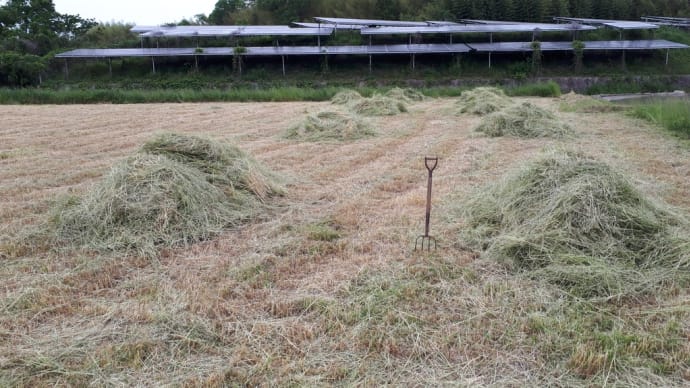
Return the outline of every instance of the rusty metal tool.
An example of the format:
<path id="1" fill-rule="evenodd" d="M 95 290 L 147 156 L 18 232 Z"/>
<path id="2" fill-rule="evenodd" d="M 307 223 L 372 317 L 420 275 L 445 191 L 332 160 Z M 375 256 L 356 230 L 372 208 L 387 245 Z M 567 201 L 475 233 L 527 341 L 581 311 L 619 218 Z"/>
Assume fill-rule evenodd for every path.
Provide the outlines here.
<path id="1" fill-rule="evenodd" d="M 421 250 L 423 250 L 426 243 L 427 251 L 430 251 L 432 241 L 435 249 L 437 249 L 437 240 L 429 235 L 430 223 L 431 204 L 432 182 L 433 172 L 438 163 L 438 157 L 425 157 L 424 161 L 426 169 L 428 170 L 428 179 L 427 194 L 426 211 L 425 234 L 418 237 L 415 241 L 415 250 L 417 250 L 417 246 L 421 246 Z"/>

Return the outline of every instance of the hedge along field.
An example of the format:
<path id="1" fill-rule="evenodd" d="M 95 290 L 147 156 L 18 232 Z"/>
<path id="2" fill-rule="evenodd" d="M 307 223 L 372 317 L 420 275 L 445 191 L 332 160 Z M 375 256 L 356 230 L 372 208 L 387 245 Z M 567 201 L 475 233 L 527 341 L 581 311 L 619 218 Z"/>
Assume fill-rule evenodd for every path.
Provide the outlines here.
<path id="1" fill-rule="evenodd" d="M 458 237 L 470 230 L 469 219 L 460 215 L 464 199 L 532 164 L 547 149 L 565 147 L 609 167 L 642 197 L 664 203 L 664 212 L 681 221 L 690 211 L 689 150 L 659 128 L 621 112 L 562 112 L 560 99 L 510 97 L 516 103 L 528 102 L 552 113 L 575 133 L 567 138 L 488 137 L 473 132 L 482 118 L 470 113 L 458 115 L 454 97 L 406 102 L 407 112 L 366 118 L 376 136 L 340 141 L 284 138 L 287 128 L 306 114 L 339 108 L 329 102 L 31 106 L 2 106 L 0 161 L 0 276 L 4 281 L 0 296 L 0 386 L 119 384 L 212 386 L 235 385 L 433 385 L 564 386 L 619 385 L 678 386 L 687 385 L 690 326 L 687 285 L 676 276 L 654 285 L 655 293 L 635 292 L 613 298 L 607 293 L 582 293 L 513 266 Z M 57 247 L 39 236 L 59 198 L 65 195 L 81 196 L 158 134 L 171 132 L 208 138 L 237 146 L 286 182 L 284 195 L 273 198 L 263 216 L 230 226 L 200 242 L 160 247 L 157 256 Z M 426 254 L 412 252 L 415 237 L 423 232 L 426 180 L 423 156 L 440 156 L 434 180 L 431 232 L 439 241 L 439 250 Z M 585 258 L 560 253 L 559 258 L 582 266 Z"/>

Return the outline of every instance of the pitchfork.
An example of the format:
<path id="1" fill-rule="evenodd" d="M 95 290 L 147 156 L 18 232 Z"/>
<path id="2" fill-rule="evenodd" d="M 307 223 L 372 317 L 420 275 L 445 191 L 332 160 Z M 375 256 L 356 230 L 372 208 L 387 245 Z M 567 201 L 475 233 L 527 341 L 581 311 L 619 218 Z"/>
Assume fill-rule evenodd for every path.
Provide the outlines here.
<path id="1" fill-rule="evenodd" d="M 432 174 L 438 163 L 438 157 L 430 158 L 432 157 L 425 157 L 425 166 L 428 171 L 428 179 L 427 194 L 426 211 L 425 234 L 416 238 L 415 245 L 415 249 L 416 251 L 421 240 L 421 250 L 423 250 L 426 242 L 427 250 L 430 251 L 432 241 L 434 245 L 434 249 L 437 249 L 437 242 L 435 238 L 429 235 L 430 221 L 431 203 L 432 181 Z M 430 165 L 430 162 L 433 162 L 433 165 Z"/>

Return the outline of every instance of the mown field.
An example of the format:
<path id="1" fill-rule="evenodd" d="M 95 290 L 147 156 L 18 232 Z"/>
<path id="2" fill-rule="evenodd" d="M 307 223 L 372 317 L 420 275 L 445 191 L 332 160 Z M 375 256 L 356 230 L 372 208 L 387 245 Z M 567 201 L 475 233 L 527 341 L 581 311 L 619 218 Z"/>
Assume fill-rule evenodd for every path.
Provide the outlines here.
<path id="1" fill-rule="evenodd" d="M 592 156 L 626 175 L 644 195 L 670 205 L 683 219 L 690 211 L 690 149 L 675 138 L 643 120 L 605 109 L 591 113 L 562 108 L 564 98 L 512 98 L 518 102 L 529 102 L 549 110 L 572 128 L 574 135 L 563 139 L 488 137 L 474 131 L 481 117 L 457 113 L 454 99 L 444 98 L 410 103 L 406 113 L 369 119 L 377 136 L 343 142 L 286 140 L 283 133 L 303 115 L 331 107 L 329 102 L 0 106 L 0 313 L 0 386 L 96 385 L 251 386 L 321 385 L 622 386 L 682 386 L 690 384 L 690 294 L 686 283 L 669 281 L 653 292 L 620 298 L 584 298 L 498 262 L 464 243 L 460 237 L 467 226 L 459 208 L 465 198 L 552 147 L 566 147 Z M 200 243 L 163 249 L 154 257 L 56 247 L 30 239 L 49 223 L 55 203 L 69 194 L 83 194 L 118 162 L 128 157 L 157 132 L 202 135 L 235 143 L 285 179 L 286 193 L 249 222 Z M 434 176 L 431 234 L 439 240 L 437 251 L 413 252 L 415 238 L 423 232 L 426 181 L 423 156 L 440 157 Z"/>

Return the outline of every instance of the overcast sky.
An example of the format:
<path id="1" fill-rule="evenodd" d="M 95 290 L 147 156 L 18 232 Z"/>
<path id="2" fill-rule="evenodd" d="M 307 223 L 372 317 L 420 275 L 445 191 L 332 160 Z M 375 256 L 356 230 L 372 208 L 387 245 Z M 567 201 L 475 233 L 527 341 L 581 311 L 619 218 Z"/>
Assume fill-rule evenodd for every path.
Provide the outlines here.
<path id="1" fill-rule="evenodd" d="M 191 19 L 194 15 L 202 13 L 207 15 L 212 11 L 217 0 L 54 0 L 56 11 L 60 13 L 77 14 L 84 18 L 91 18 L 101 22 L 119 22 L 132 23 L 140 25 L 155 25 L 179 21 L 185 18 Z"/>

